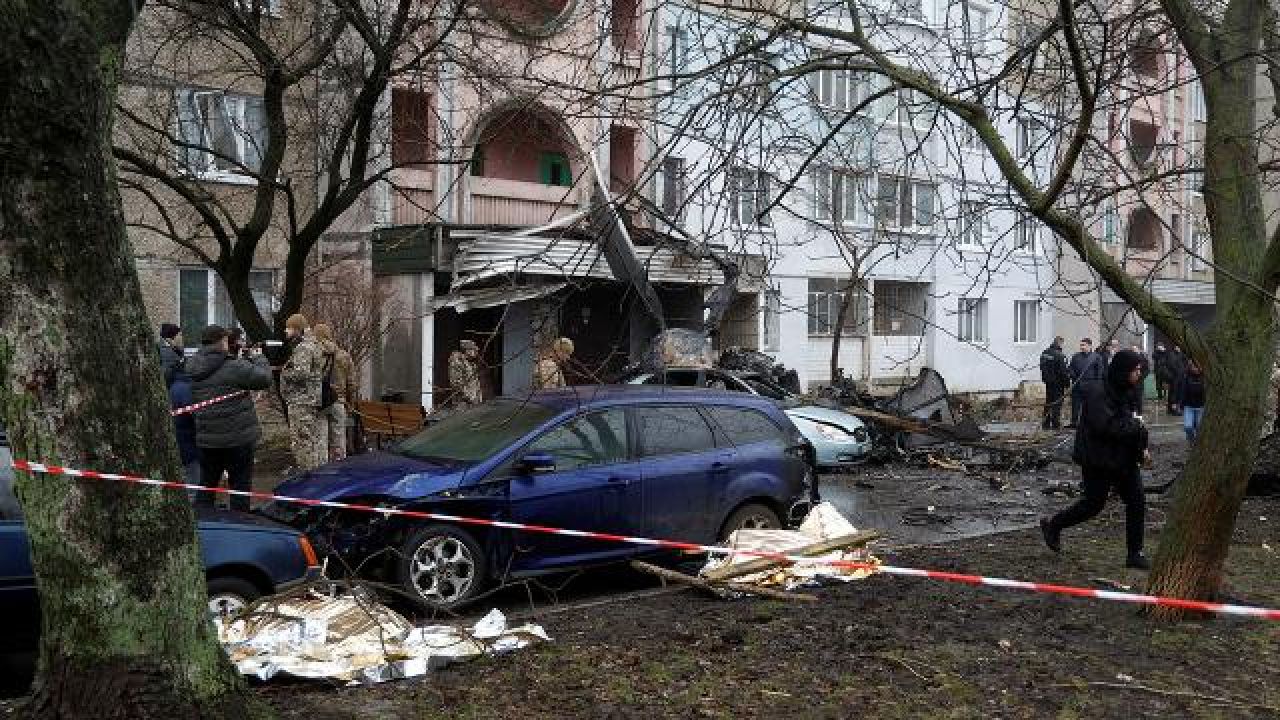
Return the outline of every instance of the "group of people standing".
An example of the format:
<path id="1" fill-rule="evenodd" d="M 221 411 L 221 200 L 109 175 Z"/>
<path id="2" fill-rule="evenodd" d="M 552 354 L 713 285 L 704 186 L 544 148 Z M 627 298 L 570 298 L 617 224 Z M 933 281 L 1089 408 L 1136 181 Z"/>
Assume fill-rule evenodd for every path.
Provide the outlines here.
<path id="1" fill-rule="evenodd" d="M 175 417 L 175 429 L 187 484 L 217 487 L 225 474 L 230 490 L 251 491 L 254 456 L 262 435 L 254 394 L 273 388 L 278 370 L 278 390 L 289 431 L 295 469 L 306 470 L 346 455 L 347 408 L 356 400 L 354 364 L 349 354 L 335 343 L 331 328 L 323 323 L 312 327 L 304 316 L 296 313 L 287 320 L 284 360 L 274 369 L 263 352 L 263 345 L 243 345 L 241 332 L 212 324 L 202 330 L 198 351 L 186 358 L 181 328 L 171 324 L 162 325 L 158 350 L 171 404 L 175 409 L 229 395 L 233 396 L 201 409 Z M 230 504 L 233 509 L 248 510 L 249 497 L 233 494 Z M 195 500 L 199 504 L 213 505 L 213 493 L 199 493 Z"/>
<path id="2" fill-rule="evenodd" d="M 448 364 L 448 375 L 450 392 L 449 406 L 463 408 L 479 404 L 485 400 L 482 380 L 483 370 L 479 346 L 473 341 L 464 339 L 459 344 L 459 349 L 451 353 Z M 567 386 L 565 370 L 574 352 L 574 343 L 570 338 L 560 337 L 550 342 L 535 362 L 531 384 L 534 391 Z"/>

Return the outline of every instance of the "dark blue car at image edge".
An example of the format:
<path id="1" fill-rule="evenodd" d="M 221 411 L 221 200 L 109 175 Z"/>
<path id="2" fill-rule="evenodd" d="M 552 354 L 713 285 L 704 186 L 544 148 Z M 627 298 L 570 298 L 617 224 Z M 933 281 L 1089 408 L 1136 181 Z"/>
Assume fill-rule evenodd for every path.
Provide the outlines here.
<path id="1" fill-rule="evenodd" d="M 704 543 L 716 542 L 740 527 L 780 527 L 798 522 L 818 498 L 812 448 L 775 401 L 721 390 L 634 386 L 581 386 L 540 392 L 526 398 L 502 398 L 449 415 L 389 450 L 356 456 L 295 476 L 276 490 L 282 496 L 416 510 L 569 529 Z M 279 502 L 262 507 L 261 512 L 302 530 L 333 560 L 328 567 L 397 584 L 408 596 L 427 608 L 452 608 L 466 604 L 496 582 L 624 560 L 655 551 L 651 547 Z"/>
<path id="2" fill-rule="evenodd" d="M 318 558 L 306 537 L 294 529 L 255 515 L 211 509 L 197 510 L 198 536 L 205 570 L 211 613 L 231 613 L 262 596 L 282 591 L 319 576 Z M 4 428 L 0 425 L 0 612 L 6 631 L 0 645 L 2 651 L 23 651 L 36 647 L 40 626 L 39 602 L 30 558 L 28 539 L 19 503 L 14 494 L 12 460 Z"/>

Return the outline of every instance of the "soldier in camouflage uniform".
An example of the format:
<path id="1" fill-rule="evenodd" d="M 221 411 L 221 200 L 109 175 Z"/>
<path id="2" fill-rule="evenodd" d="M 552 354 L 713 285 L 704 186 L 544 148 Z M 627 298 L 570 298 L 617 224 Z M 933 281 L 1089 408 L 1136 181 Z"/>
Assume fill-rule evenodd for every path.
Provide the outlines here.
<path id="1" fill-rule="evenodd" d="M 325 362 L 322 347 L 310 336 L 308 320 L 302 315 L 294 314 L 286 322 L 286 333 L 294 347 L 280 374 L 281 393 L 286 405 L 293 453 L 297 470 L 307 470 L 327 462 L 327 427 L 320 418 L 321 390 Z"/>
<path id="2" fill-rule="evenodd" d="M 1264 421 L 1260 433 L 1260 437 L 1265 437 L 1276 431 L 1277 415 L 1280 410 L 1280 360 L 1276 360 L 1273 365 L 1268 387 L 1267 398 L 1263 409 Z"/>
<path id="3" fill-rule="evenodd" d="M 574 343 L 568 338 L 562 337 L 553 341 L 549 348 L 537 362 L 534 369 L 532 386 L 534 390 L 565 387 L 566 383 L 562 366 L 567 363 L 574 351 Z"/>
<path id="4" fill-rule="evenodd" d="M 450 387 L 452 391 L 451 402 L 455 407 L 464 408 L 479 404 L 482 400 L 479 363 L 479 349 L 475 342 L 468 340 L 462 340 L 459 345 L 460 351 L 455 351 L 449 356 L 448 373 Z"/>
<path id="5" fill-rule="evenodd" d="M 354 363 L 350 354 L 335 343 L 331 326 L 324 323 L 317 323 L 312 329 L 315 340 L 321 345 L 327 366 L 331 368 L 331 386 L 335 394 L 331 405 L 321 410 L 322 425 L 327 433 L 329 459 L 335 461 L 347 458 L 347 424 L 348 412 L 354 408 L 357 397 Z"/>

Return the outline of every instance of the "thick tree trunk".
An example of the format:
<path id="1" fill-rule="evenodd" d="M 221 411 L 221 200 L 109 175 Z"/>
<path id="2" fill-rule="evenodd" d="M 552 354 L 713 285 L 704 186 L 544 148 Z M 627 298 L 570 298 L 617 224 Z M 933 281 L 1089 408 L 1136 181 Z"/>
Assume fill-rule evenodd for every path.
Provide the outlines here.
<path id="1" fill-rule="evenodd" d="M 1173 508 L 1163 533 L 1149 585 L 1152 593 L 1209 600 L 1220 594 L 1223 570 L 1235 524 L 1258 450 L 1257 440 L 1274 354 L 1274 283 L 1240 281 L 1258 277 L 1267 248 L 1266 222 L 1263 214 L 1258 167 L 1258 143 L 1255 130 L 1257 64 L 1243 61 L 1223 65 L 1202 78 L 1210 98 L 1210 114 L 1205 141 L 1205 200 L 1217 266 L 1216 297 L 1217 317 L 1207 336 L 1207 347 L 1194 358 L 1206 369 L 1207 404 L 1200 434 L 1176 489 Z M 1243 34 L 1226 36 L 1248 47 L 1257 43 Z M 1182 612 L 1157 608 L 1155 615 L 1176 619 Z"/>
<path id="2" fill-rule="evenodd" d="M 123 221 L 110 150 L 111 114 L 123 49 L 139 0 L 3 0 L 0 4 L 0 65 L 8 69 L 0 94 L 0 406 L 17 457 L 75 467 L 171 477 L 181 476 L 168 408 Z M 29 710 L 34 717 L 152 718 L 242 716 L 255 713 L 240 679 L 216 642 L 205 609 L 203 573 L 189 504 L 183 493 L 19 473 L 16 487 L 24 509 L 43 612 L 40 666 Z"/>

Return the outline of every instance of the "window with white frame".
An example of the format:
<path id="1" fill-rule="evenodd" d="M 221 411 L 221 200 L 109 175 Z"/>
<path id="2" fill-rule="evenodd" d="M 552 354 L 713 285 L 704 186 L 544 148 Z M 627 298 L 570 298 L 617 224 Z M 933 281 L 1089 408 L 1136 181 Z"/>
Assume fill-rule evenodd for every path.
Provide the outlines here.
<path id="1" fill-rule="evenodd" d="M 1037 148 L 1039 132 L 1039 123 L 1031 118 L 1021 117 L 1017 119 L 1015 144 L 1016 156 L 1021 159 L 1031 159 L 1034 155 Z"/>
<path id="2" fill-rule="evenodd" d="M 962 123 L 957 130 L 957 140 L 959 148 L 965 151 L 976 152 L 981 150 L 982 144 L 979 136 L 976 130 L 969 125 Z"/>
<path id="3" fill-rule="evenodd" d="M 817 167 L 811 173 L 814 188 L 813 197 L 814 202 L 813 213 L 814 219 L 820 221 L 829 221 L 844 225 L 866 225 L 868 221 L 867 202 L 867 175 L 834 169 L 827 167 Z"/>
<path id="4" fill-rule="evenodd" d="M 1119 227 L 1120 219 L 1118 209 L 1114 200 L 1107 203 L 1104 213 L 1103 224 L 1103 239 L 1106 244 L 1114 244 L 1118 242 L 1119 238 Z"/>
<path id="5" fill-rule="evenodd" d="M 775 288 L 768 288 L 762 294 L 762 325 L 761 329 L 762 349 L 768 351 L 776 351 L 780 349 L 780 332 L 781 298 L 780 292 Z"/>
<path id="6" fill-rule="evenodd" d="M 980 53 L 984 50 L 986 37 L 990 29 L 990 20 L 991 12 L 989 8 L 966 0 L 962 6 L 966 16 L 964 25 L 966 33 L 966 40 L 971 52 Z"/>
<path id="7" fill-rule="evenodd" d="M 833 278 L 808 278 L 808 335 L 813 336 L 827 336 L 832 335 L 841 310 L 846 301 L 846 294 L 849 289 L 849 280 Z M 843 336 L 862 336 L 866 334 L 868 316 L 870 308 L 868 298 L 863 294 L 857 294 L 846 311 L 842 332 Z"/>
<path id="8" fill-rule="evenodd" d="M 958 244 L 965 247 L 982 247 L 985 243 L 985 237 L 986 215 L 987 209 L 984 203 L 976 201 L 964 201 L 961 205 L 960 230 Z"/>
<path id="9" fill-rule="evenodd" d="M 767 227 L 771 225 L 769 214 L 771 176 L 767 172 L 738 167 L 729 169 L 729 198 L 731 221 L 736 225 L 744 227 L 756 226 Z"/>
<path id="10" fill-rule="evenodd" d="M 872 79 L 866 72 L 845 68 L 829 68 L 818 71 L 815 81 L 815 99 L 820 106 L 835 110 L 847 112 L 859 107 L 871 94 Z"/>
<path id="11" fill-rule="evenodd" d="M 1033 343 L 1038 342 L 1038 325 L 1040 302 L 1032 300 L 1033 301 L 1015 301 L 1014 306 L 1014 343 Z"/>
<path id="12" fill-rule="evenodd" d="M 672 76 L 669 81 L 670 89 L 680 94 L 687 83 L 675 77 L 685 69 L 688 56 L 689 44 L 689 38 L 687 30 L 677 25 L 668 25 L 665 30 L 667 71 Z"/>
<path id="13" fill-rule="evenodd" d="M 876 196 L 876 221 L 884 226 L 915 230 L 926 230 L 931 228 L 935 221 L 936 188 L 934 184 L 888 175 L 880 175 L 878 181 Z"/>
<path id="14" fill-rule="evenodd" d="M 1206 258 L 1209 249 L 1208 234 L 1202 219 L 1192 223 L 1190 257 L 1188 266 L 1192 271 L 1201 272 L 1207 269 L 1208 265 Z"/>
<path id="15" fill-rule="evenodd" d="M 1207 119 L 1207 112 L 1203 88 L 1198 80 L 1192 82 L 1190 91 L 1191 119 L 1197 122 L 1205 122 Z"/>
<path id="16" fill-rule="evenodd" d="M 1037 221 L 1033 217 L 1025 216 L 1020 217 L 1015 227 L 1014 252 L 1026 254 L 1039 254 L 1039 229 Z"/>
<path id="17" fill-rule="evenodd" d="M 981 344 L 988 342 L 987 329 L 987 298 L 960 298 L 958 302 L 958 318 L 957 337 L 960 341 Z"/>
<path id="18" fill-rule="evenodd" d="M 197 347 L 203 328 L 211 324 L 234 327 L 239 325 L 227 291 L 217 274 L 208 268 L 183 267 L 179 269 L 179 287 L 178 291 L 179 321 L 187 347 Z M 249 282 L 254 301 L 259 311 L 264 317 L 269 318 L 275 309 L 274 296 L 274 272 L 269 270 L 250 271 Z"/>
<path id="19" fill-rule="evenodd" d="M 178 162 L 185 171 L 197 176 L 214 179 L 250 176 L 260 170 L 267 143 L 267 124 L 262 98 L 219 91 L 180 87 L 175 94 L 178 122 L 177 135 L 181 143 L 177 150 Z"/>
<path id="20" fill-rule="evenodd" d="M 928 126 L 932 124 L 934 117 L 934 106 L 923 94 L 911 89 L 901 89 L 896 93 L 895 120 L 900 125 Z"/>
<path id="21" fill-rule="evenodd" d="M 1196 194 L 1203 194 L 1204 176 L 1203 168 L 1204 162 L 1203 152 L 1198 149 L 1190 153 L 1189 163 L 1192 169 L 1188 170 L 1185 175 L 1187 185 L 1190 192 Z"/>
<path id="22" fill-rule="evenodd" d="M 807 14 L 810 19 L 817 22 L 834 23 L 839 23 L 846 18 L 847 5 L 846 0 L 809 0 L 807 4 Z"/>
<path id="23" fill-rule="evenodd" d="M 891 0 L 891 5 L 893 13 L 899 15 L 904 18 L 920 21 L 924 21 L 924 5 L 923 0 Z"/>

